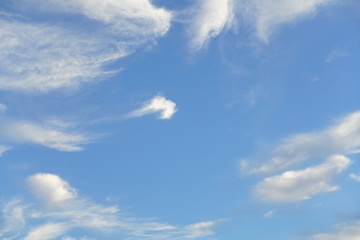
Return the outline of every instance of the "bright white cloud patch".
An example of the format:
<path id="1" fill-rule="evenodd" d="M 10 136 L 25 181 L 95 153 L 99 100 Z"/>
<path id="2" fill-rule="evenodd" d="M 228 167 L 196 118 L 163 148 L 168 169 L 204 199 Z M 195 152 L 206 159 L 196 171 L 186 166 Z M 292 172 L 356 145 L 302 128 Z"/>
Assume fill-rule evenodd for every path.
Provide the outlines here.
<path id="1" fill-rule="evenodd" d="M 47 202 L 52 203 L 60 203 L 67 200 L 74 199 L 76 196 L 76 191 L 70 187 L 68 183 L 60 178 L 59 176 L 51 174 L 38 173 L 38 174 L 32 176 L 28 178 L 28 182 L 32 191 L 36 197 Z"/>
<path id="2" fill-rule="evenodd" d="M 170 100 L 167 100 L 165 97 L 161 96 L 157 96 L 152 99 L 151 100 L 146 102 L 142 107 L 137 110 L 136 110 L 129 115 L 132 117 L 140 117 L 149 114 L 157 113 L 161 116 L 158 117 L 161 119 L 169 119 L 177 112 L 176 105 L 175 103 Z"/>
<path id="3" fill-rule="evenodd" d="M 215 37 L 221 33 L 224 29 L 229 28 L 232 24 L 234 20 L 233 5 L 233 0 L 199 0 L 198 3 L 198 8 L 195 12 L 194 18 L 191 22 L 190 32 L 191 38 L 191 48 L 194 50 L 198 50 L 206 46 L 206 45 L 211 38 Z"/>
<path id="4" fill-rule="evenodd" d="M 335 154 L 351 154 L 360 147 L 360 112 L 355 112 L 343 118 L 335 125 L 325 130 L 317 132 L 300 134 L 289 137 L 283 140 L 281 144 L 275 148 L 272 154 L 272 157 L 269 162 L 249 171 L 253 173 L 270 172 L 287 168 L 293 166 L 310 158 L 319 157 L 326 157 Z M 249 166 L 247 161 L 242 161 L 243 170 L 248 170 Z"/>
<path id="5" fill-rule="evenodd" d="M 360 221 L 355 222 L 357 223 L 352 224 L 348 224 L 342 225 L 338 231 L 339 232 L 331 233 L 326 233 L 318 234 L 314 236 L 313 237 L 314 240 L 359 240 L 360 238 Z"/>
<path id="6" fill-rule="evenodd" d="M 329 157 L 325 163 L 314 167 L 310 167 L 303 170 L 293 171 L 288 171 L 276 176 L 266 178 L 255 187 L 255 192 L 262 201 L 271 202 L 294 202 L 308 199 L 317 194 L 335 191 L 340 187 L 329 185 L 330 181 L 346 169 L 352 161 L 343 155 L 334 155 Z"/>
<path id="7" fill-rule="evenodd" d="M 25 205 L 18 201 L 8 205 L 5 211 L 9 214 L 4 215 L 5 221 L 11 224 L 8 224 L 6 230 L 0 231 L 0 237 L 5 237 L 5 239 L 14 239 L 20 235 L 25 236 L 24 240 L 33 240 L 72 239 L 67 234 L 72 230 L 76 229 L 80 231 L 87 230 L 102 232 L 120 239 L 155 240 L 176 240 L 197 239 L 214 234 L 213 229 L 218 223 L 214 221 L 201 222 L 184 226 L 176 226 L 147 219 L 134 217 L 115 206 L 108 207 L 101 205 L 80 197 L 76 194 L 76 190 L 71 187 L 68 183 L 57 175 L 45 173 L 38 173 L 28 178 L 30 190 L 38 199 L 42 200 L 46 207 L 37 208 L 30 204 Z"/>
<path id="8" fill-rule="evenodd" d="M 0 89 L 9 90 L 18 90 L 30 92 L 46 92 L 61 88 L 75 88 L 84 82 L 97 81 L 107 75 L 118 71 L 118 69 L 111 71 L 103 69 L 107 64 L 131 53 L 135 48 L 152 41 L 157 37 L 164 35 L 170 27 L 171 16 L 170 12 L 153 6 L 148 0 L 118 1 L 111 0 L 73 1 L 65 1 L 21 0 L 14 3 L 14 9 L 26 7 L 36 12 L 48 14 L 53 11 L 62 14 L 62 18 L 58 18 L 62 24 L 35 21 L 24 17 L 11 15 L 0 11 L 0 64 Z M 76 29 L 66 21 L 69 13 L 85 17 L 83 25 Z M 91 32 L 85 29 L 92 25 Z M 94 20 L 99 22 L 95 25 Z"/>

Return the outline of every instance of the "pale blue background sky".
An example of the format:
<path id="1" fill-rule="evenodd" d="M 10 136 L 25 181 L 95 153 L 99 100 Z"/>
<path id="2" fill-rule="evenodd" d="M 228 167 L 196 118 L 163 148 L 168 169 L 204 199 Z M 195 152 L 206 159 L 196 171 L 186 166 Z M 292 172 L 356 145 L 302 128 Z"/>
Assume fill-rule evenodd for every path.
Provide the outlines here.
<path id="1" fill-rule="evenodd" d="M 1 114 L 0 144 L 11 148 L 0 157 L 1 200 L 3 211 L 3 225 L 0 229 L 0 239 L 60 239 L 64 240 L 83 239 L 237 239 L 260 240 L 322 239 L 330 240 L 359 239 L 360 231 L 349 232 L 350 227 L 359 229 L 359 181 L 348 176 L 352 173 L 360 175 L 359 156 L 348 152 L 360 148 L 359 89 L 360 63 L 360 5 L 355 1 L 287 1 L 289 9 L 283 9 L 278 1 L 230 1 L 140 1 L 136 4 L 107 0 L 105 4 L 136 9 L 136 5 L 166 8 L 172 15 L 171 26 L 162 37 L 144 31 L 153 28 L 149 20 L 139 21 L 140 29 L 133 29 L 123 32 L 124 22 L 137 22 L 138 18 L 129 16 L 114 7 L 116 17 L 106 24 L 104 16 L 92 20 L 81 7 L 72 13 L 65 5 L 66 1 L 19 0 L 15 1 L 5 0 L 0 5 L 0 37 L 0 88 L 1 104 L 7 107 Z M 85 76 L 87 83 L 72 85 L 78 78 L 65 76 L 65 69 L 59 76 L 70 84 L 50 89 L 29 91 L 26 84 L 39 85 L 44 84 L 29 77 L 34 74 L 48 82 L 57 81 L 48 77 L 53 72 L 40 72 L 45 63 L 39 60 L 71 62 L 70 57 L 76 48 L 89 44 L 83 56 L 75 55 L 78 61 L 96 58 L 102 54 L 115 51 L 113 44 L 120 42 L 130 47 L 129 55 L 101 65 L 102 69 L 121 70 L 111 75 L 96 73 L 93 77 Z M 322 186 L 310 194 L 312 199 L 281 200 L 268 202 L 256 192 L 256 186 L 267 177 L 273 177 L 292 170 L 302 171 L 307 167 L 313 168 L 324 163 L 327 157 L 335 153 L 346 156 L 352 163 L 335 173 L 323 173 L 319 170 L 313 170 L 320 176 L 314 180 L 306 176 L 288 189 L 282 188 L 286 195 L 295 196 L 298 192 L 322 181 L 331 186 L 338 185 L 339 190 L 328 192 Z M 293 152 L 304 151 L 308 159 L 295 165 L 269 172 L 248 174 L 259 165 L 268 163 L 279 145 L 291 136 L 314 133 L 311 137 L 322 135 L 321 131 L 337 125 L 353 113 L 350 129 L 342 138 L 346 143 L 337 148 L 341 140 L 333 144 L 325 135 L 324 151 L 313 144 L 303 147 L 292 146 Z M 202 45 L 195 50 L 194 42 L 203 26 L 219 16 L 205 7 L 214 6 L 219 11 L 228 4 L 235 20 L 226 19 L 229 28 L 212 26 L 219 33 L 214 37 L 206 36 Z M 128 115 L 157 96 L 162 96 L 176 104 L 177 111 L 168 119 L 159 119 L 156 109 L 140 118 Z M 39 47 L 30 43 L 39 40 L 33 31 L 25 32 L 19 23 L 35 26 L 46 26 L 67 41 L 83 34 L 87 37 L 77 46 L 72 39 L 61 48 L 62 38 L 49 37 L 49 43 Z M 70 151 L 49 146 L 50 142 L 57 142 L 60 137 L 52 138 L 39 128 L 69 134 L 80 134 L 92 139 L 88 144 L 84 139 L 74 143 L 65 139 L 65 144 L 84 146 L 80 151 Z M 275 29 L 267 41 L 259 37 L 255 20 L 265 16 L 269 19 L 268 28 Z M 177 227 L 164 238 L 162 231 L 144 230 L 145 222 L 170 224 Z M 54 213 L 70 210 L 93 213 L 77 222 L 72 214 L 60 217 Z M 313 4 L 313 8 L 280 20 L 288 12 L 306 2 Z M 120 213 L 106 214 L 102 211 L 94 213 L 95 208 L 118 206 Z M 90 227 L 88 222 L 95 221 L 95 215 L 107 220 L 106 227 Z M 36 131 L 21 130 L 20 121 L 39 126 Z M 9 48 L 10 33 L 24 45 Z M 250 169 L 241 172 L 240 163 L 245 158 L 250 165 Z M 275 8 L 281 13 L 274 18 L 282 24 L 274 24 L 270 21 Z M 135 221 L 136 230 L 118 223 Z M 32 64 L 21 64 L 38 52 L 40 57 L 32 60 Z M 243 9 L 247 5 L 255 17 L 245 16 Z M 12 72 L 11 64 L 21 66 L 22 73 Z M 70 186 L 76 189 L 78 195 L 67 196 Z M 57 193 L 66 198 L 60 201 L 51 200 Z M 50 224 L 59 224 L 64 228 L 42 228 Z M 50 54 L 52 48 L 55 54 L 67 53 L 59 58 Z M 38 189 L 47 188 L 47 195 L 39 194 Z M 29 176 L 43 176 L 34 183 Z M 14 200 L 20 214 L 10 207 Z M 256 4 L 258 11 L 265 10 L 263 16 L 251 7 Z M 268 190 L 277 192 L 278 188 L 267 185 Z M 87 6 L 86 1 L 78 1 L 80 6 Z M 208 21 L 201 21 L 201 16 L 209 17 Z M 36 137 L 45 135 L 44 139 L 39 142 Z M 50 189 L 63 189 L 61 194 Z M 34 218 L 33 212 L 38 212 L 40 217 Z M 66 125 L 53 124 L 49 119 Z M 203 222 L 206 226 L 192 225 Z M 35 175 L 46 172 L 52 175 Z M 64 34 L 68 29 L 73 35 Z M 108 10 L 103 14 L 114 14 Z"/>

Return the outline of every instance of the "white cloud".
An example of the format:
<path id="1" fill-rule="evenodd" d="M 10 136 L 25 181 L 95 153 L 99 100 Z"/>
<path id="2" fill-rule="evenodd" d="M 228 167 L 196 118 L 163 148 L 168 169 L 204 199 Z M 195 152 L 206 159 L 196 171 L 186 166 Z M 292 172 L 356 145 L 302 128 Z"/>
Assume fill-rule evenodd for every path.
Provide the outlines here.
<path id="1" fill-rule="evenodd" d="M 225 30 L 235 25 L 234 18 L 243 20 L 242 25 L 247 22 L 254 30 L 256 36 L 264 42 L 268 42 L 269 38 L 275 29 L 286 23 L 293 22 L 300 19 L 314 15 L 321 7 L 328 5 L 337 0 L 240 0 L 236 1 L 230 0 L 198 0 L 199 6 L 193 6 L 199 10 L 193 11 L 193 18 L 190 24 L 191 45 L 193 50 L 198 50 L 206 46 L 207 42 L 212 38 L 217 36 Z"/>
<path id="2" fill-rule="evenodd" d="M 158 113 L 160 114 L 159 118 L 162 119 L 169 119 L 177 112 L 176 105 L 175 103 L 170 100 L 167 100 L 165 97 L 161 96 L 157 96 L 152 99 L 144 103 L 142 107 L 136 110 L 129 115 L 132 117 L 140 117 L 149 114 Z"/>
<path id="3" fill-rule="evenodd" d="M 4 141 L 14 143 L 34 143 L 61 151 L 78 151 L 82 150 L 81 145 L 91 142 L 91 138 L 83 134 L 70 133 L 68 129 L 63 128 L 46 124 L 34 123 L 29 122 L 25 121 L 17 121 L 2 121 L 0 128 L 0 138 Z"/>
<path id="4" fill-rule="evenodd" d="M 7 151 L 11 149 L 11 147 L 0 145 L 0 157 Z"/>
<path id="5" fill-rule="evenodd" d="M 318 157 L 326 157 L 335 154 L 353 154 L 360 146 L 360 111 L 348 115 L 343 118 L 335 125 L 322 131 L 295 135 L 284 139 L 281 144 L 276 147 L 272 153 L 270 161 L 260 166 L 249 170 L 251 167 L 247 161 L 243 161 L 241 164 L 244 171 L 249 171 L 253 173 L 259 173 L 277 171 L 293 166 L 308 159 Z"/>
<path id="6" fill-rule="evenodd" d="M 33 3 L 40 5 L 42 10 L 73 13 L 81 14 L 91 19 L 99 21 L 110 26 L 116 33 L 114 34 L 125 34 L 129 37 L 133 36 L 154 37 L 164 35 L 169 29 L 172 16 L 170 12 L 162 8 L 157 8 L 148 0 L 124 0 L 120 2 L 116 0 L 76 0 L 72 1 L 52 0 L 22 0 L 23 3 L 28 3 L 27 7 L 35 4 Z"/>
<path id="7" fill-rule="evenodd" d="M 23 206 L 19 205 L 20 201 L 18 200 L 12 200 L 4 206 L 2 212 L 2 216 L 4 219 L 3 225 L 0 229 L 0 238 L 5 237 L 10 233 L 14 236 L 18 235 L 20 229 L 25 226 L 26 222 L 25 223 L 24 213 L 25 209 Z"/>
<path id="8" fill-rule="evenodd" d="M 9 237 L 6 239 L 15 239 L 19 232 L 26 236 L 24 240 L 33 240 L 74 239 L 67 235 L 71 230 L 87 231 L 85 230 L 104 232 L 109 235 L 123 239 L 152 240 L 176 240 L 197 239 L 214 234 L 213 229 L 218 223 L 214 221 L 203 222 L 182 226 L 176 226 L 155 221 L 151 219 L 137 218 L 114 206 L 107 207 L 82 198 L 76 194 L 76 190 L 71 187 L 67 182 L 56 175 L 39 173 L 29 177 L 28 181 L 31 191 L 37 198 L 42 200 L 46 207 L 36 204 L 28 204 L 25 208 L 22 203 L 18 201 L 12 205 L 11 209 L 22 209 L 19 220 L 14 221 L 14 213 L 4 215 L 6 222 L 21 222 L 16 229 L 8 227 L 6 233 L 0 236 Z M 10 224 L 10 226 L 15 226 L 15 224 Z"/>
<path id="9" fill-rule="evenodd" d="M 42 225 L 34 229 L 29 233 L 27 235 L 24 239 L 25 240 L 49 240 L 54 239 L 63 235 L 69 228 L 70 227 L 66 225 L 61 223 L 49 223 Z"/>
<path id="10" fill-rule="evenodd" d="M 60 203 L 67 200 L 74 199 L 76 196 L 76 191 L 70 187 L 68 183 L 60 178 L 59 176 L 51 174 L 38 173 L 38 174 L 32 176 L 28 178 L 28 182 L 32 191 L 36 197 L 50 203 Z"/>
<path id="11" fill-rule="evenodd" d="M 261 39 L 267 42 L 269 37 L 276 27 L 282 24 L 295 21 L 302 17 L 309 16 L 315 13 L 321 7 L 333 2 L 333 0 L 266 0 L 253 0 L 245 2 L 249 3 L 244 6 L 248 9 L 242 8 L 244 9 L 242 13 L 248 20 L 252 21 L 255 26 L 257 36 Z"/>
<path id="12" fill-rule="evenodd" d="M 207 221 L 209 222 L 204 222 L 192 224 L 185 227 L 186 230 L 189 231 L 189 238 L 198 238 L 206 236 L 213 235 L 214 234 L 213 229 L 218 223 L 213 221 Z"/>
<path id="13" fill-rule="evenodd" d="M 194 19 L 191 20 L 190 34 L 191 38 L 191 48 L 194 50 L 199 50 L 207 45 L 208 41 L 212 38 L 220 34 L 223 30 L 228 28 L 232 25 L 234 20 L 233 5 L 233 0 L 199 0 L 198 3 L 197 10 L 195 10 Z"/>
<path id="14" fill-rule="evenodd" d="M 117 1 L 112 0 L 68 1 L 19 0 L 19 8 L 42 12 L 56 11 L 63 15 L 58 19 L 61 23 L 57 24 L 15 16 L 0 11 L 0 58 L 1 66 L 0 89 L 9 90 L 17 90 L 31 92 L 46 92 L 61 88 L 74 89 L 82 83 L 101 80 L 105 76 L 119 70 L 117 69 L 112 71 L 103 69 L 107 64 L 131 53 L 135 48 L 151 42 L 157 37 L 164 35 L 170 27 L 171 13 L 163 9 L 157 8 L 147 0 Z M 85 16 L 83 26 L 76 29 L 66 21 L 69 13 Z M 86 31 L 86 26 L 92 26 L 91 31 Z M 18 6 L 14 3 L 14 10 Z M 93 22 L 98 21 L 99 25 Z"/>
<path id="15" fill-rule="evenodd" d="M 356 174 L 352 173 L 348 176 L 350 176 L 350 178 L 356 181 L 360 182 L 360 174 Z"/>
<path id="16" fill-rule="evenodd" d="M 310 167 L 303 170 L 293 171 L 287 171 L 279 175 L 266 178 L 255 187 L 255 193 L 262 201 L 271 202 L 294 202 L 308 199 L 317 194 L 335 191 L 340 187 L 329 185 L 330 181 L 346 169 L 351 164 L 351 160 L 342 155 L 333 155 L 328 158 L 325 163 L 314 167 Z"/>
<path id="17" fill-rule="evenodd" d="M 325 233 L 314 235 L 313 238 L 315 240 L 359 240 L 360 238 L 360 221 L 358 221 L 353 224 L 346 224 L 342 225 L 338 231 L 339 232 L 333 233 Z"/>

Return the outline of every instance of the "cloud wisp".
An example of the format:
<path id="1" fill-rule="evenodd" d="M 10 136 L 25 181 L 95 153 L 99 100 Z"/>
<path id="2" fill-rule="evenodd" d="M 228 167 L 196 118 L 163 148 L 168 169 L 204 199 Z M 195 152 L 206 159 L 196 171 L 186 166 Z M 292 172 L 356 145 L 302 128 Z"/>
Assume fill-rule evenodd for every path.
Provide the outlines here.
<path id="1" fill-rule="evenodd" d="M 243 170 L 253 173 L 266 173 L 280 170 L 295 166 L 295 165 L 312 158 L 321 157 L 327 157 L 334 154 L 341 154 L 345 155 L 355 153 L 360 146 L 360 111 L 350 114 L 339 120 L 337 124 L 322 131 L 300 134 L 286 138 L 272 151 L 272 156 L 269 161 L 257 167 L 251 168 L 247 161 L 242 161 Z"/>
<path id="2" fill-rule="evenodd" d="M 356 240 L 360 239 L 360 221 L 358 221 L 352 224 L 342 224 L 339 228 L 337 232 L 331 233 L 323 233 L 314 235 L 313 238 L 315 240 Z"/>
<path id="3" fill-rule="evenodd" d="M 105 67 L 109 64 L 132 53 L 135 49 L 145 45 L 152 44 L 156 38 L 164 35 L 169 29 L 172 16 L 170 12 L 154 6 L 147 0 L 126 1 L 121 3 L 113 0 L 77 1 L 67 2 L 54 0 L 50 1 L 36 0 L 21 0 L 14 3 L 13 9 L 28 8 L 40 15 L 55 12 L 60 16 L 55 22 L 35 20 L 29 17 L 7 13 L 0 10 L 0 58 L 1 66 L 0 89 L 30 92 L 47 92 L 58 89 L 76 89 L 81 83 L 98 81 L 112 73 L 116 72 L 120 69 L 106 70 Z M 66 21 L 69 14 L 82 17 L 84 22 L 79 21 L 80 27 L 75 28 Z M 88 26 L 92 26 L 92 31 L 87 31 Z"/>
<path id="4" fill-rule="evenodd" d="M 24 144 L 35 144 L 61 151 L 73 152 L 74 151 L 80 151 L 83 149 L 83 145 L 87 144 L 93 141 L 94 137 L 81 133 L 78 133 L 70 123 L 63 122 L 59 119 L 53 119 L 52 121 L 38 122 L 13 119 L 4 115 L 0 120 L 0 156 L 5 152 L 11 149 L 13 145 Z"/>
<path id="5" fill-rule="evenodd" d="M 219 35 L 223 31 L 228 28 L 232 26 L 234 20 L 233 5 L 233 0 L 202 0 L 197 2 L 197 10 L 194 10 L 194 14 L 191 22 L 191 26 L 189 30 L 189 35 L 191 36 L 191 40 L 190 45 L 192 50 L 196 51 L 201 49 L 205 47 L 211 39 Z"/>
<path id="6" fill-rule="evenodd" d="M 296 202 L 312 198 L 312 196 L 323 193 L 335 191 L 339 189 L 339 186 L 328 185 L 332 180 L 350 166 L 352 160 L 342 155 L 332 155 L 323 164 L 296 171 L 287 171 L 279 175 L 266 178 L 261 182 L 257 184 L 254 190 L 256 195 L 264 202 Z"/>
<path id="7" fill-rule="evenodd" d="M 352 173 L 349 175 L 350 178 L 360 183 L 360 174 L 356 174 Z"/>
<path id="8" fill-rule="evenodd" d="M 265 42 L 268 42 L 271 35 L 278 27 L 286 23 L 293 22 L 302 18 L 310 16 L 318 11 L 322 7 L 330 4 L 334 0 L 308 0 L 304 1 L 292 0 L 253 0 L 249 1 L 245 0 L 245 5 L 240 6 L 240 13 L 245 20 L 250 22 L 255 28 L 257 37 Z"/>
<path id="9" fill-rule="evenodd" d="M 240 26 L 250 26 L 253 31 L 255 36 L 263 42 L 267 43 L 272 33 L 282 25 L 312 16 L 323 7 L 328 5 L 336 0 L 308 0 L 304 1 L 292 0 L 240 0 L 236 1 L 230 0 L 198 0 L 194 6 L 198 9 L 192 12 L 192 21 L 189 23 L 190 43 L 192 50 L 199 50 L 205 47 L 210 40 L 230 28 Z"/>
<path id="10" fill-rule="evenodd" d="M 10 240 L 20 238 L 27 240 L 46 240 L 71 238 L 68 234 L 73 230 L 87 231 L 89 230 L 107 234 L 112 236 L 123 237 L 127 239 L 173 240 L 197 239 L 214 234 L 213 229 L 217 224 L 217 221 L 202 222 L 183 226 L 176 226 L 168 224 L 131 216 L 123 212 L 116 206 L 107 207 L 93 202 L 79 196 L 76 190 L 71 187 L 67 182 L 56 175 L 45 173 L 39 173 L 27 178 L 31 193 L 47 207 L 35 207 L 40 204 L 24 204 L 20 201 L 13 201 L 7 204 L 4 208 L 8 214 L 4 216 L 5 220 L 8 224 L 0 232 L 0 236 Z"/>
<path id="11" fill-rule="evenodd" d="M 177 111 L 176 105 L 173 101 L 169 100 L 162 96 L 155 96 L 155 97 L 148 101 L 143 104 L 143 106 L 129 114 L 130 117 L 141 117 L 145 115 L 157 113 L 159 114 L 159 119 L 170 119 Z"/>

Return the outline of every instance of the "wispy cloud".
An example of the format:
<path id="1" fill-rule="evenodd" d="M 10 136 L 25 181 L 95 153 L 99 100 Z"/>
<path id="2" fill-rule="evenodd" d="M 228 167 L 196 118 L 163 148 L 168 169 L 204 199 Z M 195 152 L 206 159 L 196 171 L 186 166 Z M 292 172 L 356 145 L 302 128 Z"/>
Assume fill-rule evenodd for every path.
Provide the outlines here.
<path id="1" fill-rule="evenodd" d="M 195 6 L 198 9 L 192 12 L 193 16 L 189 30 L 191 38 L 191 46 L 193 50 L 198 50 L 205 47 L 210 39 L 217 36 L 223 31 L 235 26 L 235 22 L 240 21 L 239 26 L 249 25 L 253 29 L 256 37 L 267 43 L 272 33 L 283 24 L 296 21 L 305 17 L 313 16 L 321 7 L 326 6 L 336 0 L 308 0 L 304 1 L 292 0 L 241 0 L 237 1 L 227 0 L 199 0 Z"/>
<path id="2" fill-rule="evenodd" d="M 333 233 L 323 233 L 312 236 L 314 240 L 356 240 L 360 239 L 360 221 L 358 221 L 352 224 L 343 224 L 338 226 L 338 231 Z"/>
<path id="3" fill-rule="evenodd" d="M 191 37 L 191 43 L 190 43 L 192 50 L 199 50 L 205 47 L 211 38 L 215 37 L 223 31 L 231 26 L 234 20 L 233 5 L 233 0 L 198 0 L 197 3 L 196 10 L 194 10 L 193 18 L 190 24 L 189 34 Z"/>
<path id="4" fill-rule="evenodd" d="M 350 178 L 358 182 L 360 182 L 360 174 L 356 174 L 352 173 L 348 176 L 350 176 Z"/>
<path id="5" fill-rule="evenodd" d="M 334 1 L 332 0 L 308 0 L 304 1 L 292 0 L 252 0 L 250 1 L 243 1 L 247 3 L 240 7 L 242 16 L 248 21 L 255 26 L 256 32 L 257 37 L 261 39 L 266 42 L 268 41 L 270 36 L 276 28 L 285 23 L 292 22 L 307 16 L 310 16 L 315 13 L 322 7 Z"/>
<path id="6" fill-rule="evenodd" d="M 264 214 L 264 218 L 273 218 L 276 213 L 276 209 L 273 209 L 269 211 Z"/>
<path id="7" fill-rule="evenodd" d="M 94 138 L 82 133 L 78 133 L 71 124 L 64 122 L 59 119 L 52 119 L 52 121 L 44 121 L 44 122 L 20 120 L 10 118 L 4 115 L 0 120 L 0 144 L 0 155 L 12 148 L 11 145 L 24 144 L 37 144 L 60 151 L 79 151 L 83 149 L 82 145 L 89 143 L 94 140 Z"/>
<path id="8" fill-rule="evenodd" d="M 49 125 L 43 125 L 41 124 L 23 121 L 2 121 L 0 128 L 0 136 L 1 140 L 11 144 L 26 143 L 34 143 L 57 150 L 62 151 L 79 151 L 83 149 L 81 145 L 89 143 L 92 139 L 84 134 L 76 133 L 72 133 L 69 130 Z"/>
<path id="9" fill-rule="evenodd" d="M 169 100 L 162 96 L 157 96 L 144 103 L 142 107 L 130 113 L 130 117 L 141 117 L 148 114 L 158 113 L 159 115 L 159 119 L 170 119 L 177 111 L 176 105 L 173 101 Z"/>
<path id="10" fill-rule="evenodd" d="M 54 239 L 63 235 L 69 228 L 70 227 L 65 224 L 59 223 L 49 223 L 42 225 L 33 229 L 28 233 L 24 239 L 25 240 L 49 240 Z"/>
<path id="11" fill-rule="evenodd" d="M 78 1 L 67 2 L 65 1 L 21 0 L 14 3 L 14 9 L 25 7 L 39 13 L 47 13 L 55 11 L 63 17 L 57 18 L 61 23 L 40 22 L 33 19 L 0 12 L 0 58 L 1 66 L 0 89 L 11 90 L 18 90 L 30 92 L 46 92 L 61 88 L 75 88 L 82 83 L 97 81 L 105 76 L 118 70 L 111 71 L 103 69 L 106 65 L 133 52 L 135 48 L 151 42 L 156 38 L 165 34 L 170 27 L 171 13 L 161 8 L 157 8 L 147 0 L 138 0 L 121 2 L 112 0 Z M 93 29 L 87 32 L 85 27 L 77 29 L 69 25 L 66 14 L 75 14 L 83 16 L 85 20 L 84 26 L 92 25 Z"/>
<path id="12" fill-rule="evenodd" d="M 332 179 L 337 176 L 351 165 L 351 160 L 342 155 L 335 155 L 330 157 L 322 164 L 314 167 L 310 167 L 303 170 L 293 171 L 287 171 L 279 175 L 266 178 L 255 187 L 255 193 L 262 201 L 269 202 L 294 202 L 309 199 L 313 196 L 322 193 L 331 192 L 339 189 L 339 187 L 329 185 Z"/>
<path id="13" fill-rule="evenodd" d="M 263 173 L 276 171 L 288 168 L 311 158 L 322 157 L 327 157 L 334 154 L 353 154 L 360 146 L 360 111 L 348 115 L 343 118 L 335 125 L 327 129 L 320 131 L 295 135 L 284 139 L 280 145 L 279 145 L 273 150 L 271 159 L 262 165 L 251 169 L 247 161 L 242 161 L 243 170 L 252 172 L 253 173 Z"/>
<path id="14" fill-rule="evenodd" d="M 111 206 L 107 207 L 93 202 L 84 198 L 81 198 L 71 186 L 57 175 L 45 173 L 38 173 L 28 178 L 28 183 L 31 191 L 35 197 L 45 204 L 45 207 L 36 207 L 40 204 L 30 204 L 24 205 L 19 200 L 7 205 L 6 211 L 11 213 L 4 216 L 6 222 L 11 222 L 8 226 L 5 231 L 0 232 L 5 239 L 17 239 L 18 236 L 23 236 L 22 239 L 31 240 L 73 239 L 68 235 L 71 230 L 77 229 L 83 231 L 91 230 L 101 232 L 126 239 L 149 240 L 172 240 L 199 239 L 214 234 L 213 229 L 219 223 L 216 221 L 211 221 L 196 223 L 184 226 L 176 226 L 147 219 L 134 217 L 129 214 L 122 211 L 116 206 Z M 21 215 L 17 213 L 19 208 Z M 17 225 L 12 223 L 22 223 Z"/>

